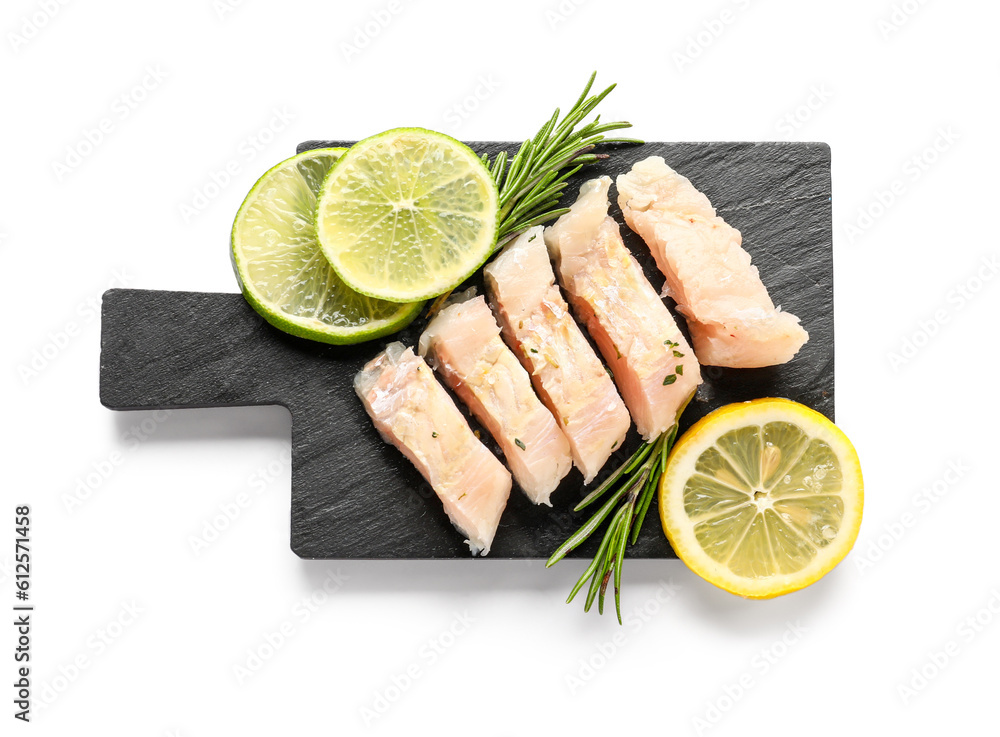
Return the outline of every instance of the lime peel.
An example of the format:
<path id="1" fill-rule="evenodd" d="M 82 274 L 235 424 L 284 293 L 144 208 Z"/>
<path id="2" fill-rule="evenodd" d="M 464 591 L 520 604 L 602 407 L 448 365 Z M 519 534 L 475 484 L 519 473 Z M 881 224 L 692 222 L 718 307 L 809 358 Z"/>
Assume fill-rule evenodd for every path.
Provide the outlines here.
<path id="1" fill-rule="evenodd" d="M 319 248 L 315 230 L 315 205 L 318 192 L 328 171 L 345 150 L 340 147 L 306 151 L 277 164 L 260 177 L 246 197 L 234 221 L 230 254 L 241 290 L 250 305 L 269 323 L 284 332 L 324 343 L 347 344 L 367 341 L 402 329 L 417 316 L 424 303 L 397 304 L 374 299 L 356 292 L 343 283 L 329 265 Z"/>
<path id="2" fill-rule="evenodd" d="M 464 144 L 444 134 L 420 128 L 395 128 L 360 141 L 336 162 L 324 181 L 317 211 L 317 229 L 321 250 L 342 281 L 364 295 L 393 302 L 414 302 L 442 295 L 472 275 L 492 253 L 496 239 L 499 195 L 495 181 L 481 159 Z"/>

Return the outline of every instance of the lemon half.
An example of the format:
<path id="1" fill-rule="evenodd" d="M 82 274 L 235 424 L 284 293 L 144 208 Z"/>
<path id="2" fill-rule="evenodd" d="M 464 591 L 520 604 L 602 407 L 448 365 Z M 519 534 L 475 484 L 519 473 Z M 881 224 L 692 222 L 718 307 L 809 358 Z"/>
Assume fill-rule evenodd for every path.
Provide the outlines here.
<path id="1" fill-rule="evenodd" d="M 769 598 L 801 589 L 822 577 L 841 561 L 856 541 L 862 517 L 863 483 L 859 459 L 850 441 L 827 417 L 801 404 L 784 399 L 767 398 L 721 407 L 698 422 L 676 443 L 660 483 L 659 498 L 662 526 L 675 552 L 691 569 L 716 586 L 747 598 Z"/>

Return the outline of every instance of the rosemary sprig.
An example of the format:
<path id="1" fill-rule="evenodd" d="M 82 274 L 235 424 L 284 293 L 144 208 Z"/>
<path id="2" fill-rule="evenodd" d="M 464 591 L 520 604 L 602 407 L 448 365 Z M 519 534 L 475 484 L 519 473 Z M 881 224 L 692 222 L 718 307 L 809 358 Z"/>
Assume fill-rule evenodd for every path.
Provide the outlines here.
<path id="1" fill-rule="evenodd" d="M 665 467 L 670 450 L 676 438 L 677 423 L 653 441 L 644 444 L 603 482 L 575 506 L 574 511 L 582 510 L 610 492 L 607 499 L 597 512 L 560 546 L 547 561 L 546 567 L 551 567 L 590 537 L 611 513 L 617 507 L 594 558 L 573 588 L 567 600 L 571 602 L 589 579 L 590 584 L 584 608 L 589 611 L 596 597 L 599 612 L 603 613 L 605 595 L 609 584 L 613 580 L 617 618 L 622 623 L 620 600 L 621 574 L 627 545 L 635 543 Z"/>
<path id="2" fill-rule="evenodd" d="M 590 122 L 578 128 L 580 124 L 614 88 L 614 83 L 598 94 L 588 97 L 596 76 L 594 71 L 576 102 L 561 119 L 558 107 L 533 138 L 526 140 L 510 160 L 505 152 L 499 153 L 492 162 L 484 154 L 483 161 L 489 168 L 499 190 L 499 204 L 497 250 L 528 228 L 555 219 L 569 210 L 557 207 L 568 179 L 583 166 L 608 155 L 591 153 L 597 145 L 609 143 L 639 143 L 643 141 L 629 138 L 605 138 L 605 133 L 631 127 L 630 123 L 622 121 L 601 124 L 599 114 Z"/>
<path id="3" fill-rule="evenodd" d="M 498 232 L 493 254 L 530 227 L 554 220 L 570 210 L 558 205 L 569 178 L 587 164 L 606 158 L 608 154 L 592 153 L 597 145 L 611 143 L 644 143 L 638 139 L 620 137 L 606 138 L 605 133 L 631 127 L 631 123 L 624 121 L 601 123 L 599 115 L 582 127 L 577 127 L 617 85 L 613 84 L 598 94 L 588 97 L 596 76 L 595 70 L 575 103 L 561 119 L 559 107 L 533 137 L 523 142 L 515 155 L 510 159 L 505 151 L 497 154 L 491 163 L 487 154 L 483 154 L 482 161 L 489 169 L 499 191 Z M 450 290 L 434 299 L 427 315 L 435 315 L 452 294 Z"/>

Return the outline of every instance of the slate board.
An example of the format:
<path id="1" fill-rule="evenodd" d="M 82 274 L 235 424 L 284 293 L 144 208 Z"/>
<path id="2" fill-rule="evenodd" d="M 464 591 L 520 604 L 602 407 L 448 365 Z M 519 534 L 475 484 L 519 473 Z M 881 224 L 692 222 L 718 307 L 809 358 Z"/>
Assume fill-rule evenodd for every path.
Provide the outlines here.
<path id="1" fill-rule="evenodd" d="M 277 404 L 288 408 L 292 416 L 291 548 L 299 556 L 310 559 L 468 558 L 468 549 L 447 518 L 433 492 L 403 455 L 380 439 L 352 389 L 352 376 L 390 340 L 346 347 L 328 346 L 289 336 L 271 327 L 237 294 L 110 289 L 103 297 L 100 392 L 102 404 L 116 410 L 193 408 Z M 834 339 L 830 156 L 828 145 L 815 143 L 655 143 L 609 148 L 610 158 L 588 167 L 571 181 L 565 200 L 572 202 L 582 181 L 605 173 L 613 178 L 646 156 L 659 155 L 706 193 L 721 215 L 744 234 L 744 242 L 775 302 L 800 317 L 811 338 L 793 362 L 782 366 L 744 370 L 704 367 L 705 383 L 683 416 L 681 430 L 723 403 L 777 395 L 802 402 L 834 419 Z M 515 485 L 488 558 L 546 558 L 586 517 L 569 511 L 582 495 L 582 476 L 574 469 L 553 496 L 553 508 L 532 506 Z M 663 535 L 654 509 L 629 557 L 641 558 L 675 557 Z M 622 225 L 623 236 L 658 291 L 663 282 L 644 243 L 625 226 L 612 189 L 612 214 Z M 610 471 L 640 444 L 635 430 L 604 469 Z M 469 143 L 478 153 L 516 150 L 516 143 Z M 414 346 L 425 322 L 422 317 L 397 337 Z M 591 557 L 601 536 L 597 535 L 572 556 Z M 350 142 L 312 141 L 300 145 L 298 149 L 346 145 Z M 227 244 L 220 238 L 219 251 L 224 254 Z"/>

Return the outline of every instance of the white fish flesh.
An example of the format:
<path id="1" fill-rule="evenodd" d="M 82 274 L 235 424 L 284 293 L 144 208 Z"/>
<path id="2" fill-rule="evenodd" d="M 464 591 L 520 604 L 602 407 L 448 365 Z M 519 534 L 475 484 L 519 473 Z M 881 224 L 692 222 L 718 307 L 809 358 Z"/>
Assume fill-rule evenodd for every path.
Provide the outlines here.
<path id="1" fill-rule="evenodd" d="M 414 465 L 435 491 L 454 526 L 466 537 L 472 553 L 486 555 L 490 549 L 512 485 L 510 473 L 475 436 L 463 416 L 424 360 L 403 344 L 395 341 L 355 375 L 354 387 L 382 437 L 401 451 Z"/>
<path id="2" fill-rule="evenodd" d="M 540 227 L 529 230 L 508 246 L 484 271 L 489 296 L 502 326 L 504 336 L 515 349 L 528 372 L 540 397 L 553 414 L 569 442 L 574 461 L 588 483 L 595 477 L 615 449 L 621 445 L 630 427 L 629 414 L 607 372 L 573 318 L 557 286 Z"/>
<path id="3" fill-rule="evenodd" d="M 570 445 L 551 413 L 536 395 L 527 371 L 500 337 L 500 329 L 484 297 L 478 296 L 445 307 L 431 321 L 420 338 L 419 353 L 426 358 L 499 443 L 515 480 L 533 503 L 550 505 L 549 497 L 572 467 Z"/>
<path id="4" fill-rule="evenodd" d="M 742 243 L 742 234 L 719 217 L 707 197 L 686 178 L 670 168 L 661 157 L 653 156 L 636 163 L 630 172 L 617 177 L 618 201 L 628 225 L 645 240 L 666 280 L 667 293 L 676 300 L 678 309 L 687 319 L 696 353 L 702 364 L 739 368 L 760 367 L 780 364 L 791 360 L 808 338 L 797 317 L 776 307 Z"/>
<path id="5" fill-rule="evenodd" d="M 613 373 L 615 381 L 640 433 L 648 442 L 671 428 L 701 382 L 700 365 L 666 306 L 646 278 L 641 268 L 622 241 L 618 224 L 607 215 L 610 178 L 601 177 L 585 183 L 570 210 L 545 230 L 545 241 L 556 263 L 561 283 L 568 294 L 577 315 L 594 339 Z"/>

